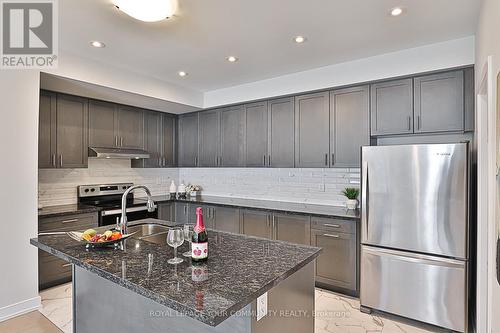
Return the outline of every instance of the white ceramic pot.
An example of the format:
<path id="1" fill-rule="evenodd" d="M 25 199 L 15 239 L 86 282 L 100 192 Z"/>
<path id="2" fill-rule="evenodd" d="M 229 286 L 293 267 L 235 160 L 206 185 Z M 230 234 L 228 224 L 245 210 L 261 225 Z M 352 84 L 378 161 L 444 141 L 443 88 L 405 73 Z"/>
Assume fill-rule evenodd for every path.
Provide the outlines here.
<path id="1" fill-rule="evenodd" d="M 358 200 L 354 199 L 348 199 L 346 203 L 346 207 L 351 210 L 353 210 L 357 209 L 358 204 Z"/>

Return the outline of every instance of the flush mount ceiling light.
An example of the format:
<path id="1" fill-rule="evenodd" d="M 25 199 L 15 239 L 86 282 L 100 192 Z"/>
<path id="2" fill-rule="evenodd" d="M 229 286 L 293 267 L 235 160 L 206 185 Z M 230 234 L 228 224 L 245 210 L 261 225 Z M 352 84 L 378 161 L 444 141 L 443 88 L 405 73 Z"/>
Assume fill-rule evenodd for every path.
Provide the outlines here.
<path id="1" fill-rule="evenodd" d="M 120 10 L 134 18 L 146 22 L 155 22 L 170 18 L 175 12 L 177 8 L 177 1 L 175 0 L 112 0 L 114 5 Z"/>
<path id="2" fill-rule="evenodd" d="M 187 72 L 183 71 L 179 71 L 178 74 L 180 77 L 185 77 L 189 74 Z"/>
<path id="3" fill-rule="evenodd" d="M 238 58 L 234 56 L 228 56 L 226 59 L 227 61 L 233 63 L 238 61 Z"/>
<path id="4" fill-rule="evenodd" d="M 403 8 L 399 7 L 395 7 L 390 10 L 390 15 L 394 17 L 401 15 L 404 11 Z"/>
<path id="5" fill-rule="evenodd" d="M 90 44 L 92 47 L 99 48 L 104 48 L 106 46 L 103 42 L 97 41 L 91 41 Z"/>
<path id="6" fill-rule="evenodd" d="M 306 37 L 302 36 L 297 36 L 293 38 L 294 42 L 300 44 L 305 42 L 306 41 Z"/>

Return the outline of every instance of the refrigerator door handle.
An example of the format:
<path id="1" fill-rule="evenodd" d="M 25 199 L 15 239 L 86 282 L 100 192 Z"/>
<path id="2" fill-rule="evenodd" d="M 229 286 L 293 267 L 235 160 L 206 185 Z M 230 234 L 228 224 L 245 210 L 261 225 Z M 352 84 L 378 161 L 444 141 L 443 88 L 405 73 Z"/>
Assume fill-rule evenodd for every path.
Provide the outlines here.
<path id="1" fill-rule="evenodd" d="M 436 266 L 452 267 L 463 268 L 465 265 L 465 261 L 455 259 L 438 257 L 408 252 L 397 251 L 393 250 L 380 248 L 376 248 L 364 246 L 363 248 L 363 252 L 372 254 L 380 256 L 388 256 L 396 258 L 399 260 L 410 262 L 425 264 L 427 263 Z"/>
<path id="2" fill-rule="evenodd" d="M 362 232 L 362 241 L 366 241 L 368 237 L 368 220 L 369 216 L 368 197 L 367 199 L 368 193 L 368 183 L 369 185 L 368 178 L 368 162 L 363 162 L 362 167 L 362 190 L 361 197 L 362 195 L 361 209 L 361 222 L 364 232 Z"/>

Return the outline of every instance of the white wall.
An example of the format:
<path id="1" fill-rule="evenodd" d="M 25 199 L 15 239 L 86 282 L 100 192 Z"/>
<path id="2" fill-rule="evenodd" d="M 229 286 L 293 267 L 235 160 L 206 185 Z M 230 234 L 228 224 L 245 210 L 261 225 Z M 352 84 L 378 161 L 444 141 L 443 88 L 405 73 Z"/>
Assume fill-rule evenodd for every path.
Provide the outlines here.
<path id="1" fill-rule="evenodd" d="M 474 37 L 468 37 L 460 39 L 399 51 L 339 64 L 319 68 L 227 88 L 205 92 L 204 108 L 246 101 L 333 87 L 423 72 L 474 64 Z"/>
<path id="2" fill-rule="evenodd" d="M 493 56 L 491 67 L 495 79 L 490 81 L 489 92 L 490 114 L 488 115 L 489 129 L 489 135 L 491 147 L 489 147 L 490 155 L 495 155 L 495 151 L 498 151 L 499 147 L 495 140 L 499 133 L 494 133 L 497 129 L 495 125 L 500 119 L 496 119 L 495 109 L 497 106 L 497 82 L 496 77 L 500 70 L 500 43 L 498 39 L 498 34 L 500 30 L 500 1 L 496 0 L 483 0 L 476 36 L 476 92 L 478 89 L 481 78 L 488 56 Z M 488 220 L 480 220 L 477 224 L 488 224 L 489 235 L 488 236 L 488 278 L 488 288 L 485 295 L 479 295 L 478 302 L 488 301 L 488 315 L 486 319 L 489 324 L 488 332 L 500 332 L 500 317 L 497 315 L 500 310 L 500 286 L 496 280 L 496 246 L 497 232 L 494 231 L 498 228 L 495 219 L 495 215 L 500 213 L 497 211 L 490 215 Z M 490 156 L 493 160 L 490 166 L 489 175 L 485 183 L 496 185 L 494 168 L 495 156 Z M 488 204 L 489 208 L 494 210 L 496 206 L 495 202 L 497 199 L 495 193 L 488 198 Z M 497 192 L 493 188 L 490 194 Z M 484 243 L 479 243 L 478 246 L 484 246 Z M 479 275 L 478 279 L 484 278 Z M 488 294 L 489 300 L 485 299 Z"/>
<path id="3" fill-rule="evenodd" d="M 29 239 L 36 236 L 37 230 L 37 191 L 38 117 L 39 91 L 39 73 L 35 71 L 17 70 L 2 70 L 0 74 L 0 132 L 1 138 L 0 143 L 1 169 L 0 210 L 0 321 L 17 314 L 31 310 L 39 306 L 38 288 L 37 249 L 29 244 Z"/>

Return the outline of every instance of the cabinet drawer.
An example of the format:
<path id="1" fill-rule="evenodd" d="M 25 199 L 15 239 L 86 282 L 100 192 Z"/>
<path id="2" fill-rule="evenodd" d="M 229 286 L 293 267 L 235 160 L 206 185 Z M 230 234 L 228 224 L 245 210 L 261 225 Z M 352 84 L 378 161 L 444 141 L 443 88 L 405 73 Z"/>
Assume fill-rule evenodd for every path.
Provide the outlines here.
<path id="1" fill-rule="evenodd" d="M 356 221 L 352 220 L 346 220 L 329 218 L 325 218 L 313 217 L 312 220 L 312 228 L 317 229 L 335 232 L 347 233 L 351 234 L 355 233 L 356 229 Z"/>
<path id="2" fill-rule="evenodd" d="M 82 230 L 83 229 L 96 227 L 98 226 L 97 217 L 97 213 L 92 213 L 88 214 L 82 214 L 68 215 L 63 217 L 45 218 L 40 218 L 38 225 L 38 232 L 61 231 Z"/>
<path id="3" fill-rule="evenodd" d="M 39 269 L 39 284 L 41 289 L 53 286 L 62 283 L 70 281 L 72 276 L 72 269 L 71 264 L 52 255 L 43 251 L 39 250 L 39 261 L 38 265 Z"/>

